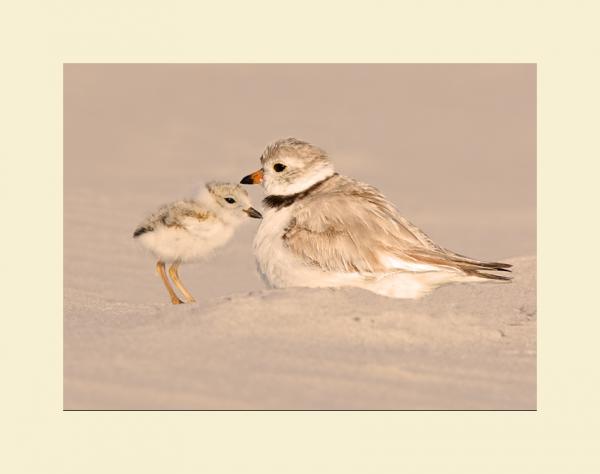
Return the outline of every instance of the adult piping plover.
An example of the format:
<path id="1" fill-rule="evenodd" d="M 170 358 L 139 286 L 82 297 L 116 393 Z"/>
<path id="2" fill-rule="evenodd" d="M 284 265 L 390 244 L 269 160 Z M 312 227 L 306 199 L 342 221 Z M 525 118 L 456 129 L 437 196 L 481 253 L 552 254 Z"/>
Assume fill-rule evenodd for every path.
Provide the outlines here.
<path id="1" fill-rule="evenodd" d="M 267 147 L 260 158 L 263 168 L 241 179 L 242 184 L 262 184 L 266 192 L 264 217 L 253 242 L 259 271 L 270 286 L 279 288 L 295 286 L 316 287 L 332 287 L 351 286 L 363 288 L 382 295 L 399 298 L 416 298 L 445 283 L 492 280 L 510 281 L 510 277 L 498 275 L 490 272 L 509 272 L 510 264 L 478 261 L 440 247 L 423 232 L 400 215 L 395 207 L 376 188 L 336 173 L 325 151 L 304 141 L 290 138 L 274 142 Z"/>
<path id="2" fill-rule="evenodd" d="M 194 298 L 183 285 L 178 274 L 178 269 L 181 263 L 198 261 L 214 250 L 224 245 L 229 241 L 238 225 L 247 217 L 262 218 L 261 214 L 252 207 L 246 190 L 236 184 L 211 182 L 207 184 L 195 200 L 182 200 L 171 203 L 160 208 L 141 223 L 134 232 L 133 237 L 144 247 L 151 251 L 158 259 L 156 266 L 173 304 L 183 303 L 170 285 L 165 269 L 165 263 L 171 263 L 168 272 L 173 282 L 182 293 L 187 302 L 195 302 Z"/>

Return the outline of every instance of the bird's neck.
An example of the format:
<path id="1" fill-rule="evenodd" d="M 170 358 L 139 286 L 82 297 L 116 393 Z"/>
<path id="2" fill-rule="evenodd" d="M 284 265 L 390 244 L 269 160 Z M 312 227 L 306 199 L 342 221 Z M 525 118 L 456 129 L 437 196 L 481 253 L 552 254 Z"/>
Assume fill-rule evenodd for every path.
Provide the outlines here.
<path id="1" fill-rule="evenodd" d="M 339 173 L 334 173 L 313 184 L 305 190 L 293 194 L 279 195 L 269 195 L 263 199 L 263 203 L 267 208 L 279 209 L 290 206 L 296 202 L 303 199 L 309 195 L 315 192 L 331 179 Z"/>

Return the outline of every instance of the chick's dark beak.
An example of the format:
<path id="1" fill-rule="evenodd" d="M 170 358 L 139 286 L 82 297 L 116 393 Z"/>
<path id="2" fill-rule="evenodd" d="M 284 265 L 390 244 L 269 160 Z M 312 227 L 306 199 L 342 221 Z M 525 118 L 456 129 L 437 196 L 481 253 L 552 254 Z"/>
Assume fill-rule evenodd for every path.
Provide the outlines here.
<path id="1" fill-rule="evenodd" d="M 251 207 L 247 209 L 244 209 L 244 212 L 248 214 L 249 217 L 254 218 L 260 219 L 262 218 L 262 214 L 254 208 Z"/>
<path id="2" fill-rule="evenodd" d="M 263 170 L 261 169 L 251 174 L 244 177 L 240 182 L 242 184 L 258 184 L 262 183 L 263 179 Z"/>

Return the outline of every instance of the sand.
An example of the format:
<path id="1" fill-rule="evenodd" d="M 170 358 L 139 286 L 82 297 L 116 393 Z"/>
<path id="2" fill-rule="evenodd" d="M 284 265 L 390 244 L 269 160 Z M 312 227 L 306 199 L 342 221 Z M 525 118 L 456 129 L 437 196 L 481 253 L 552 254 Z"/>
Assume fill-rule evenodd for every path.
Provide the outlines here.
<path id="1" fill-rule="evenodd" d="M 64 313 L 64 409 L 536 409 L 535 69 L 529 65 L 225 66 L 148 66 L 72 65 L 65 68 Z M 228 246 L 205 263 L 182 268 L 181 275 L 200 303 L 172 307 L 154 271 L 152 258 L 136 247 L 130 234 L 147 213 L 164 202 L 191 195 L 200 181 L 214 179 L 237 180 L 258 167 L 258 157 L 267 141 L 289 134 L 308 139 L 330 150 L 339 171 L 378 186 L 406 216 L 442 245 L 475 258 L 509 261 L 515 265 L 515 282 L 450 285 L 418 301 L 388 299 L 358 289 L 266 289 L 256 273 L 250 244 L 258 222 L 249 221 Z M 253 187 L 250 194 L 258 204 L 262 190 Z"/>
<path id="2" fill-rule="evenodd" d="M 195 305 L 134 304 L 104 300 L 79 291 L 68 292 L 67 316 L 65 320 L 65 407 L 71 409 L 507 409 L 536 409 L 536 351 L 535 260 L 530 257 L 512 260 L 519 275 L 512 284 L 453 285 L 441 289 L 430 296 L 417 301 L 388 299 L 361 290 L 304 289 L 266 290 L 211 299 Z"/>

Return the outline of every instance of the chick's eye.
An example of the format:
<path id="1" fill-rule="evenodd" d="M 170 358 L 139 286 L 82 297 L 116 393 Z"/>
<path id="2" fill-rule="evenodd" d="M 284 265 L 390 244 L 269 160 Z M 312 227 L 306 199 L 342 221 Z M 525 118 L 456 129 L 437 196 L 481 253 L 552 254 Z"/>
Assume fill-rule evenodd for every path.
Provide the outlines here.
<path id="1" fill-rule="evenodd" d="M 225 198 L 225 199 L 228 203 L 232 204 L 236 202 L 234 198 L 228 197 Z"/>
<path id="2" fill-rule="evenodd" d="M 280 163 L 276 163 L 273 168 L 276 172 L 280 172 L 284 170 L 286 167 L 286 166 Z"/>

